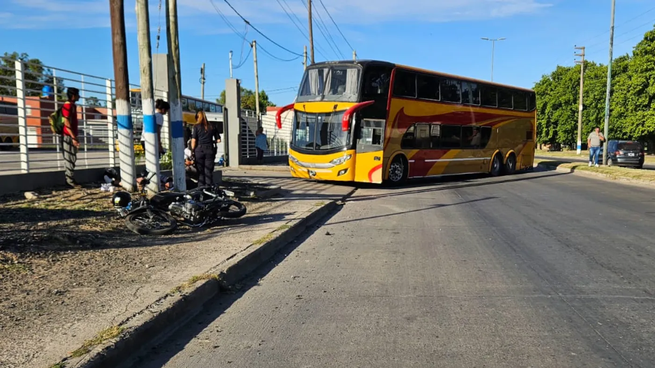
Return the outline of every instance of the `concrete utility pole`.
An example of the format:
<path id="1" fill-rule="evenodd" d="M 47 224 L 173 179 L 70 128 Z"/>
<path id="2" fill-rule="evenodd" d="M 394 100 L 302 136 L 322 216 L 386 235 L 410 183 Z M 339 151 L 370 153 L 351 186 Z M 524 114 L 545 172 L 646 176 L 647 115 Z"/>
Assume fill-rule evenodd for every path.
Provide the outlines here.
<path id="1" fill-rule="evenodd" d="M 256 115 L 258 127 L 262 126 L 261 125 L 260 116 L 259 93 L 258 67 L 257 54 L 257 45 L 256 40 L 253 40 L 252 45 L 253 50 L 254 68 L 255 83 Z"/>
<path id="2" fill-rule="evenodd" d="M 172 156 L 174 180 L 175 188 L 180 191 L 186 191 L 186 176 L 184 160 L 184 147 L 185 149 L 183 118 L 183 113 L 181 103 L 181 81 L 180 58 L 177 13 L 177 4 L 176 0 L 167 0 L 166 14 L 167 18 L 168 65 L 169 87 L 169 96 L 171 108 L 170 114 L 171 120 Z"/>
<path id="3" fill-rule="evenodd" d="M 493 83 L 494 69 L 495 47 L 495 43 L 498 41 L 502 41 L 507 39 L 503 37 L 504 38 L 493 39 L 484 37 L 482 40 L 491 41 L 492 43 L 492 52 L 491 71 L 491 80 Z"/>
<path id="4" fill-rule="evenodd" d="M 581 50 L 580 54 L 574 54 L 578 57 L 581 57 L 581 61 L 576 61 L 576 63 L 581 65 L 580 87 L 579 104 L 578 124 L 577 147 L 577 154 L 580 155 L 581 153 L 582 124 L 583 108 L 584 76 L 585 47 L 575 47 L 576 50 Z"/>
<path id="5" fill-rule="evenodd" d="M 233 77 L 233 60 L 232 62 L 233 53 L 231 50 L 229 53 L 229 65 L 230 79 L 234 78 Z"/>
<path id="6" fill-rule="evenodd" d="M 157 193 L 160 191 L 159 184 L 159 150 L 157 128 L 157 124 L 155 120 L 155 108 L 153 95 L 152 60 L 150 38 L 149 15 L 148 4 L 148 0 L 136 0 L 136 8 L 138 39 L 141 82 L 141 92 L 143 119 L 143 128 L 142 133 L 145 139 L 145 146 L 146 168 L 149 173 L 154 173 L 155 175 L 148 185 L 148 190 L 153 193 Z"/>
<path id="7" fill-rule="evenodd" d="M 304 46 L 303 61 L 303 65 L 305 71 L 307 67 L 307 46 Z"/>
<path id="8" fill-rule="evenodd" d="M 308 0 L 307 3 L 308 3 L 309 23 L 309 31 L 310 53 L 310 60 L 311 64 L 309 65 L 313 65 L 315 61 L 314 54 L 313 28 L 312 9 L 312 0 Z"/>
<path id="9" fill-rule="evenodd" d="M 606 141 L 603 147 L 603 165 L 607 165 L 607 152 L 608 146 L 607 141 L 609 124 L 610 114 L 611 89 L 612 75 L 613 49 L 614 36 L 615 6 L 615 0 L 612 0 L 611 15 L 610 37 L 609 50 L 609 58 L 607 78 L 606 104 L 605 111 L 604 134 Z"/>
<path id="10" fill-rule="evenodd" d="M 353 50 L 353 61 L 357 61 L 357 55 L 356 50 Z"/>
<path id="11" fill-rule="evenodd" d="M 205 76 L 205 63 L 203 63 L 201 69 L 201 77 L 200 82 L 201 80 L 201 99 L 204 100 L 204 96 L 205 82 L 206 81 Z"/>
<path id="12" fill-rule="evenodd" d="M 129 191 L 134 191 L 135 175 L 133 136 L 133 127 L 130 107 L 128 70 L 124 15 L 124 0 L 110 0 L 110 10 L 112 37 L 112 42 L 116 99 L 117 122 L 119 146 L 119 157 L 122 186 Z"/>

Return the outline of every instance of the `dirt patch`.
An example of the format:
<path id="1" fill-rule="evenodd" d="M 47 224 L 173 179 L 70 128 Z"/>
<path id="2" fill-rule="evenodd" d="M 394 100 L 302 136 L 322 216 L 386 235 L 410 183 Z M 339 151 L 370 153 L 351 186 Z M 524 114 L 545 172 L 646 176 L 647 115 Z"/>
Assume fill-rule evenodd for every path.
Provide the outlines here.
<path id="1" fill-rule="evenodd" d="M 34 347 L 58 341 L 62 344 L 79 340 L 80 346 L 84 340 L 79 325 L 89 323 L 88 329 L 96 332 L 108 327 L 94 325 L 94 316 L 116 315 L 115 323 L 120 323 L 121 313 L 127 311 L 131 297 L 138 298 L 140 285 L 167 272 L 176 272 L 175 267 L 180 260 L 191 260 L 199 256 L 200 242 L 207 241 L 228 230 L 234 233 L 247 230 L 249 225 L 259 223 L 265 218 L 254 215 L 235 221 L 220 223 L 211 228 L 195 229 L 181 226 L 172 235 L 157 237 L 140 236 L 129 231 L 113 209 L 110 200 L 112 194 L 95 189 L 40 192 L 37 199 L 27 200 L 19 196 L 5 196 L 0 199 L 0 343 L 4 350 L 0 355 L 0 367 L 36 366 L 37 358 L 49 354 Z M 248 202 L 248 212 L 253 214 L 271 204 L 266 202 Z"/>

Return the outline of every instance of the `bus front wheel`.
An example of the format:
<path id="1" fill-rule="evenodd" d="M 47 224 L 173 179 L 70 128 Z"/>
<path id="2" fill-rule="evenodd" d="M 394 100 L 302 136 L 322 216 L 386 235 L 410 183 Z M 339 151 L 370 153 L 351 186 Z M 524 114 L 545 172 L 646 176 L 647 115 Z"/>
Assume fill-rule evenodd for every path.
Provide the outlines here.
<path id="1" fill-rule="evenodd" d="M 407 178 L 408 167 L 407 160 L 402 156 L 397 156 L 392 162 L 389 167 L 389 172 L 388 179 L 389 183 L 395 185 L 403 183 Z"/>
<path id="2" fill-rule="evenodd" d="M 500 175 L 502 171 L 502 161 L 499 154 L 496 154 L 493 158 L 490 173 L 490 175 L 495 177 Z"/>

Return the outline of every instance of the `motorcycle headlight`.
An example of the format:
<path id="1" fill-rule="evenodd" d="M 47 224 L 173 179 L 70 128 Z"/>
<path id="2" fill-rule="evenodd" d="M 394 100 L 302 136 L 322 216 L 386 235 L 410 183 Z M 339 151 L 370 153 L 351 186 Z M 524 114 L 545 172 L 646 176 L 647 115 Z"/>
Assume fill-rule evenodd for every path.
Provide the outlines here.
<path id="1" fill-rule="evenodd" d="M 349 154 L 333 160 L 330 163 L 336 166 L 340 165 L 346 162 L 352 158 L 352 155 Z"/>

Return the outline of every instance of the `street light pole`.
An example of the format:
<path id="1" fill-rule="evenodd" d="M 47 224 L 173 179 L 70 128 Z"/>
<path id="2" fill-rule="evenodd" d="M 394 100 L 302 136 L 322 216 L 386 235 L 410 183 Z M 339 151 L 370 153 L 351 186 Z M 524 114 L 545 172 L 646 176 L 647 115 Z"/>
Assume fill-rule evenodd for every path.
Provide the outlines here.
<path id="1" fill-rule="evenodd" d="M 610 35 L 609 50 L 609 58 L 607 78 L 606 101 L 605 112 L 604 131 L 605 143 L 603 146 L 603 165 L 607 165 L 607 158 L 608 146 L 607 141 L 610 113 L 611 86 L 612 82 L 612 71 L 613 53 L 614 33 L 615 25 L 614 27 L 615 17 L 615 0 L 612 0 L 611 15 Z"/>
<path id="2" fill-rule="evenodd" d="M 481 40 L 490 41 L 492 42 L 492 54 L 491 73 L 491 80 L 493 83 L 494 67 L 495 45 L 496 42 L 506 40 L 506 38 L 500 38 L 494 39 L 485 37 Z"/>

